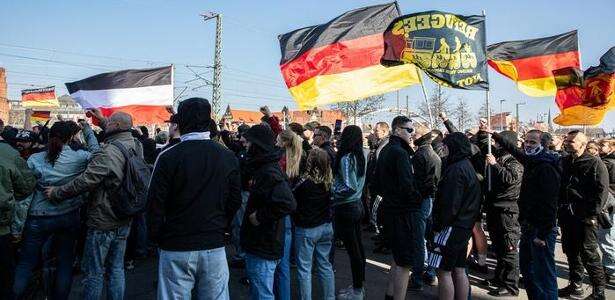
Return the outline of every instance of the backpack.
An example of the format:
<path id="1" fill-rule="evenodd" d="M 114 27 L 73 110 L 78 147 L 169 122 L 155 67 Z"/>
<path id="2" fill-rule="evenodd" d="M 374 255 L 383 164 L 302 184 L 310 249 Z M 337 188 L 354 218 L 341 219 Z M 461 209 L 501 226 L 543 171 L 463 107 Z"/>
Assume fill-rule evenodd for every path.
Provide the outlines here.
<path id="1" fill-rule="evenodd" d="M 115 195 L 115 201 L 112 201 L 112 208 L 117 217 L 121 219 L 132 217 L 146 210 L 148 187 L 152 172 L 150 167 L 143 158 L 139 157 L 134 150 L 129 151 L 120 143 L 116 141 L 111 143 L 121 151 L 125 159 L 124 174 L 121 184 Z"/>

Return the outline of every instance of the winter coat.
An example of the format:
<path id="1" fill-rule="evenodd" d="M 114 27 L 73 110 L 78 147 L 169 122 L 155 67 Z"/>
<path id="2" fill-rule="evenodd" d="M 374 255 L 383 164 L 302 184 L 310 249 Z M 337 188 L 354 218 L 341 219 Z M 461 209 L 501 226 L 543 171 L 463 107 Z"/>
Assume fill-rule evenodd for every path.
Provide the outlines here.
<path id="1" fill-rule="evenodd" d="M 36 178 L 27 165 L 25 160 L 20 157 L 19 153 L 6 142 L 0 139 L 0 235 L 5 235 L 10 233 L 10 225 L 12 221 L 14 210 L 17 202 L 22 200 L 32 193 L 36 184 Z"/>
<path id="2" fill-rule="evenodd" d="M 491 191 L 487 193 L 487 199 L 486 203 L 487 207 L 493 207 L 510 209 L 515 212 L 519 210 L 517 202 L 520 194 L 523 175 L 523 166 L 510 154 L 504 151 L 499 150 L 500 153 L 496 159 L 496 164 L 490 166 L 491 170 Z"/>
<path id="3" fill-rule="evenodd" d="M 423 199 L 430 197 L 433 198 L 436 196 L 437 188 L 441 175 L 442 162 L 441 159 L 434 150 L 429 140 L 423 140 L 417 144 L 418 147 L 412 159 L 412 164 L 419 191 Z"/>
<path id="4" fill-rule="evenodd" d="M 585 152 L 580 157 L 575 157 L 571 155 L 563 158 L 562 165 L 562 169 L 561 202 L 560 206 L 565 206 L 570 205 L 575 216 L 585 219 L 596 217 L 600 212 L 607 199 L 609 191 L 609 176 L 608 171 L 604 163 L 597 157 Z"/>

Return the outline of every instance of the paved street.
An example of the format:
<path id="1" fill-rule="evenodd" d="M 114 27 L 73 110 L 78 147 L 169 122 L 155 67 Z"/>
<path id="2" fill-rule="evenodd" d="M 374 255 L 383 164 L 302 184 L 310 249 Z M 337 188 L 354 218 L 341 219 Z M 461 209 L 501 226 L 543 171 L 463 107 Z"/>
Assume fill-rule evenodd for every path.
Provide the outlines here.
<path id="1" fill-rule="evenodd" d="M 368 260 L 366 272 L 366 299 L 383 299 L 387 283 L 387 268 L 390 257 L 385 255 L 373 254 L 374 245 L 370 239 L 371 233 L 364 232 L 364 243 Z M 127 272 L 127 295 L 126 299 L 155 299 L 155 285 L 154 281 L 157 274 L 157 267 L 154 258 L 146 261 L 139 263 L 135 269 Z M 347 286 L 351 284 L 351 276 L 348 258 L 344 250 L 337 249 L 336 254 L 336 289 Z M 248 287 L 241 284 L 240 280 L 244 272 L 240 269 L 231 269 L 230 289 L 231 299 L 248 299 Z M 472 299 L 498 299 L 488 295 L 486 287 L 480 285 L 481 280 L 488 277 L 471 272 L 470 279 L 472 286 Z M 561 246 L 558 241 L 556 259 L 558 275 L 558 283 L 561 288 L 567 283 L 567 268 L 565 256 L 561 251 Z M 437 299 L 437 287 L 426 287 L 423 292 L 408 293 L 407 299 Z M 81 289 L 79 281 L 81 277 L 77 277 L 75 280 L 71 299 L 77 299 Z M 612 282 L 608 287 L 607 294 L 607 299 L 615 299 L 615 286 Z M 494 260 L 489 258 L 490 272 L 493 272 Z M 297 299 L 297 288 L 293 285 L 293 299 Z M 527 299 L 523 289 L 519 298 Z M 315 293 L 314 298 L 319 300 L 318 293 Z M 293 283 L 296 275 L 293 268 Z M 589 288 L 586 295 L 592 292 Z M 228 248 L 229 256 L 232 250 Z"/>

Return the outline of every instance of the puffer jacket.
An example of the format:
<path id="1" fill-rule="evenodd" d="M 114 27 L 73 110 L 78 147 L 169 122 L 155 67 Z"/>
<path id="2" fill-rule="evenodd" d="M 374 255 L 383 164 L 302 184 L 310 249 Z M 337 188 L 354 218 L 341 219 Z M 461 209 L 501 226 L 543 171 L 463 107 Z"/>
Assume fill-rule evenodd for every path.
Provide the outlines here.
<path id="1" fill-rule="evenodd" d="M 287 176 L 283 173 L 278 163 L 281 155 L 277 150 L 258 157 L 249 158 L 245 165 L 251 184 L 249 190 L 250 194 L 248 200 L 240 233 L 241 247 L 248 253 L 270 260 L 280 259 L 283 254 L 285 225 L 283 220 L 285 216 L 293 213 L 296 208 L 296 203 L 290 187 Z M 255 212 L 259 225 L 254 225 L 250 222 L 249 217 Z"/>
<path id="2" fill-rule="evenodd" d="M 5 235 L 10 233 L 10 227 L 17 202 L 22 200 L 32 193 L 36 183 L 36 178 L 27 165 L 25 160 L 20 157 L 19 153 L 6 142 L 0 139 L 0 235 Z"/>
<path id="3" fill-rule="evenodd" d="M 112 208 L 112 204 L 115 196 L 115 192 L 120 187 L 124 174 L 125 159 L 119 148 L 111 144 L 114 142 L 119 142 L 129 151 L 134 150 L 138 156 L 143 157 L 143 152 L 141 144 L 138 140 L 133 137 L 130 131 L 121 131 L 109 135 L 105 140 L 105 144 L 101 150 L 93 153 L 90 161 L 85 171 L 71 181 L 56 188 L 51 196 L 51 200 L 62 202 L 66 199 L 70 199 L 86 192 L 91 192 L 90 198 L 87 207 L 87 218 L 86 225 L 90 228 L 98 230 L 113 230 L 129 223 L 129 219 L 118 218 Z"/>
<path id="4" fill-rule="evenodd" d="M 473 167 L 469 159 L 472 155 L 471 144 L 468 138 L 462 133 L 456 132 L 448 135 L 443 141 L 449 150 L 449 154 L 446 158 L 446 163 L 439 186 L 433 209 L 434 227 L 434 231 L 439 231 L 448 226 L 456 227 L 466 229 L 471 229 L 474 225 L 476 218 L 480 211 L 481 197 L 481 187 Z"/>

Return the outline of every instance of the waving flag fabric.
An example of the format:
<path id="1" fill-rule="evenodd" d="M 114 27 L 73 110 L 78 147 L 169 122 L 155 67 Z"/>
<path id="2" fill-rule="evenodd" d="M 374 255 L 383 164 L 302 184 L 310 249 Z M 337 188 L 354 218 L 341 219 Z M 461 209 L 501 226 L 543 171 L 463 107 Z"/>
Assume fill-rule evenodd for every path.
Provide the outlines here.
<path id="1" fill-rule="evenodd" d="M 21 94 L 22 96 L 22 106 L 28 108 L 51 107 L 59 107 L 59 103 L 56 97 L 54 85 L 49 87 L 32 89 L 22 90 Z"/>
<path id="2" fill-rule="evenodd" d="M 170 114 L 166 107 L 173 105 L 173 85 L 172 66 L 152 69 L 134 69 L 100 74 L 75 82 L 65 84 L 72 98 L 76 100 L 84 109 L 100 108 L 104 115 L 107 116 L 116 111 L 121 111 L 132 114 L 134 124 L 160 124 L 169 119 Z"/>
<path id="3" fill-rule="evenodd" d="M 282 57 L 280 64 L 282 74 L 292 96 L 301 108 L 309 108 L 332 103 L 355 100 L 396 90 L 420 82 L 415 67 L 411 65 L 403 65 L 392 67 L 384 67 L 380 62 L 384 52 L 383 33 L 392 20 L 399 16 L 399 11 L 396 3 L 391 3 L 361 8 L 347 12 L 324 24 L 299 29 L 279 36 Z"/>

